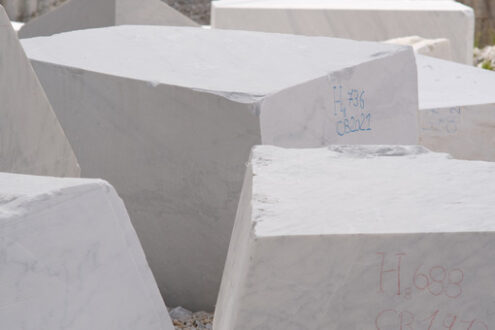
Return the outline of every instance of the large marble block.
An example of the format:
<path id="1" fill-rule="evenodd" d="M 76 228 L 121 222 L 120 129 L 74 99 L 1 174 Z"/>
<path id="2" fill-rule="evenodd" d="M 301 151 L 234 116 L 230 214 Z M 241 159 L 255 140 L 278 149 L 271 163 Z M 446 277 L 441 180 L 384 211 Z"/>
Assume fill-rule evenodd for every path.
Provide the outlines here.
<path id="1" fill-rule="evenodd" d="M 474 67 L 418 55 L 417 57 L 419 88 L 420 143 L 432 150 L 446 152 L 457 158 L 473 160 L 480 160 L 495 161 L 495 72 Z"/>
<path id="2" fill-rule="evenodd" d="M 454 1 L 418 0 L 414 1 L 408 0 L 270 0 L 224 0 L 212 2 L 212 27 L 218 28 L 287 33 L 316 36 L 325 36 L 363 40 L 379 41 L 411 35 L 418 35 L 424 38 L 445 38 L 451 41 L 453 60 L 463 63 L 472 64 L 473 60 L 474 28 L 474 14 L 471 8 Z"/>
<path id="3" fill-rule="evenodd" d="M 161 0 L 67 0 L 67 1 L 49 12 L 33 19 L 20 28 L 18 33 L 20 38 L 28 38 L 40 36 L 46 36 L 59 33 L 76 30 L 109 26 L 131 24 L 158 25 L 185 26 L 199 26 L 195 22 L 174 9 Z"/>
<path id="4" fill-rule="evenodd" d="M 490 330 L 495 323 L 493 299 L 495 266 L 491 261 L 495 247 L 495 163 L 455 160 L 444 154 L 433 153 L 419 146 L 335 146 L 325 149 L 287 149 L 263 146 L 254 149 L 248 166 L 214 319 L 214 330 L 270 329 L 385 330 L 437 329 Z"/>
<path id="5" fill-rule="evenodd" d="M 442 59 L 447 60 L 452 60 L 450 40 L 444 38 L 436 39 L 428 39 L 422 38 L 418 36 L 410 36 L 408 37 L 404 37 L 392 39 L 385 41 L 387 43 L 401 45 L 408 45 L 414 48 L 415 53 Z"/>
<path id="6" fill-rule="evenodd" d="M 111 186 L 102 180 L 66 179 L 0 173 L 0 317 L 2 329 L 17 330 L 66 330 L 174 330 L 161 296 L 123 203 Z"/>
<path id="7" fill-rule="evenodd" d="M 64 176 L 79 176 L 80 170 L 77 161 L 70 145 L 37 78 L 35 73 L 20 44 L 8 18 L 0 5 L 0 171 L 39 175 Z"/>
<path id="8" fill-rule="evenodd" d="M 105 178 L 113 184 L 125 201 L 159 284 L 171 304 L 200 309 L 213 310 L 232 229 L 246 161 L 254 144 L 271 144 L 294 147 L 312 147 L 335 143 L 394 143 L 417 144 L 418 136 L 416 68 L 412 49 L 408 47 L 334 39 L 248 32 L 172 27 L 122 26 L 66 33 L 46 38 L 25 39 L 23 44 L 75 149 L 85 176 Z"/>

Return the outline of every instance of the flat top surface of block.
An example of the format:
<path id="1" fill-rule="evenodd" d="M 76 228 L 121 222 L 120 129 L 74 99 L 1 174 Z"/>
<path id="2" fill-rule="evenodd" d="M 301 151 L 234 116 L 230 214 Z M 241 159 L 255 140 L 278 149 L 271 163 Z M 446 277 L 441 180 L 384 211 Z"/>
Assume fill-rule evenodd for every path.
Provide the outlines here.
<path id="1" fill-rule="evenodd" d="M 262 96 L 298 84 L 327 75 L 331 72 L 391 55 L 397 52 L 408 51 L 407 47 L 320 37 L 310 37 L 242 31 L 210 30 L 182 27 L 142 26 L 119 26 L 100 29 L 93 29 L 60 34 L 47 38 L 36 38 L 23 40 L 23 45 L 31 60 L 45 62 L 118 76 L 147 81 L 153 85 L 166 84 L 194 88 L 200 90 L 233 93 L 243 93 Z"/>
<path id="2" fill-rule="evenodd" d="M 255 232 L 259 236 L 275 236 L 343 234 L 461 232 L 495 231 L 495 163 L 449 159 L 447 154 L 433 153 L 419 146 L 334 146 L 329 149 L 310 149 L 300 150 L 261 146 L 254 149 L 252 157 L 253 175 L 253 220 L 256 224 Z"/>
<path id="3" fill-rule="evenodd" d="M 424 109 L 441 108 L 453 106 L 462 106 L 495 103 L 495 72 L 457 63 L 429 57 L 421 55 L 416 55 L 418 70 L 419 100 L 420 109 Z"/>
<path id="4" fill-rule="evenodd" d="M 380 10 L 422 10 L 426 11 L 435 10 L 455 10 L 464 9 L 468 10 L 468 7 L 454 1 L 424 0 L 417 0 L 413 1 L 407 0 L 348 0 L 344 1 L 336 0 L 225 0 L 223 1 L 214 1 L 213 6 L 219 8 L 249 8 L 272 9 L 344 9 L 350 10 L 355 9 Z"/>

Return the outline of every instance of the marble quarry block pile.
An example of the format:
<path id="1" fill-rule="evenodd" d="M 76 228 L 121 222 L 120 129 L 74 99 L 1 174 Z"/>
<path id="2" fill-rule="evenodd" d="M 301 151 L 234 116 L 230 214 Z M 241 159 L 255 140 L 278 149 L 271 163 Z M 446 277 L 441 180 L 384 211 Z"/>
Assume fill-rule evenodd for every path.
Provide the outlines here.
<path id="1" fill-rule="evenodd" d="M 419 88 L 420 143 L 432 150 L 450 153 L 453 157 L 462 159 L 495 161 L 495 72 L 419 55 L 417 59 Z"/>
<path id="2" fill-rule="evenodd" d="M 455 160 L 445 154 L 433 153 L 420 146 L 334 146 L 324 149 L 285 149 L 269 146 L 261 146 L 254 149 L 248 166 L 214 319 L 213 330 L 282 329 L 286 330 L 311 329 L 343 330 L 455 329 L 488 330 L 495 324 L 493 300 L 495 265 L 491 262 L 495 245 L 495 164 L 490 162 Z"/>
<path id="3" fill-rule="evenodd" d="M 430 39 L 445 38 L 451 41 L 453 60 L 462 63 L 472 64 L 473 60 L 474 28 L 474 14 L 471 8 L 454 1 L 420 0 L 415 1 L 405 0 L 280 0 L 224 0 L 212 2 L 212 27 L 217 28 L 287 33 L 317 36 L 326 36 L 362 40 L 380 41 L 407 36 L 416 35 Z"/>
<path id="4" fill-rule="evenodd" d="M 247 160 L 252 146 L 260 143 L 294 147 L 313 147 L 336 143 L 387 143 L 418 144 L 417 84 L 414 54 L 410 47 L 344 40 L 251 32 L 151 26 L 122 26 L 72 32 L 45 38 L 24 39 L 23 44 L 76 151 L 85 177 L 103 177 L 113 184 L 126 203 L 159 285 L 171 305 L 180 305 L 193 310 L 213 310 L 224 264 Z"/>
<path id="5" fill-rule="evenodd" d="M 37 78 L 35 73 L 20 44 L 7 16 L 0 5 L 0 171 L 39 175 L 64 176 L 79 176 L 80 170 L 77 161 L 70 145 Z"/>
<path id="6" fill-rule="evenodd" d="M 411 36 L 405 37 L 392 39 L 385 41 L 387 43 L 401 45 L 408 45 L 414 48 L 415 53 L 442 59 L 447 60 L 452 60 L 452 55 L 450 41 L 444 38 L 434 39 L 428 39 L 422 38 L 418 36 Z"/>
<path id="7" fill-rule="evenodd" d="M 47 329 L 96 330 L 173 330 L 173 326 L 136 234 L 121 199 L 109 184 L 101 180 L 67 179 L 0 173 L 0 303 L 1 328 L 31 330 Z"/>
<path id="8" fill-rule="evenodd" d="M 68 0 L 53 10 L 31 20 L 22 27 L 18 33 L 20 38 L 28 38 L 40 36 L 48 36 L 53 34 L 76 30 L 118 25 L 134 24 L 153 25 L 190 26 L 199 26 L 193 21 L 169 6 L 161 0 Z"/>

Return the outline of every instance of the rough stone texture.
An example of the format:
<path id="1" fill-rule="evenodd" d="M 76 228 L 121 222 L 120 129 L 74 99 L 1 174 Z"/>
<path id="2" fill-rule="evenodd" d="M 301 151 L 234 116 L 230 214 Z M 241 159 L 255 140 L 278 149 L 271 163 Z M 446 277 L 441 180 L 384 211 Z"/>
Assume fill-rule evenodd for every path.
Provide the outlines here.
<path id="1" fill-rule="evenodd" d="M 197 310 L 212 311 L 217 294 L 241 188 L 244 166 L 252 146 L 259 143 L 295 147 L 319 146 L 334 143 L 393 143 L 418 144 L 417 84 L 414 54 L 410 47 L 338 39 L 224 30 L 155 26 L 121 26 L 71 32 L 44 38 L 23 39 L 23 44 L 75 149 L 85 176 L 106 178 L 124 198 L 157 280 L 169 303 Z"/>
<path id="2" fill-rule="evenodd" d="M 493 303 L 495 265 L 492 261 L 495 244 L 495 163 L 451 159 L 448 155 L 435 153 L 418 146 L 333 146 L 327 149 L 309 149 L 299 150 L 262 146 L 255 148 L 248 166 L 214 319 L 214 330 L 282 329 L 287 330 L 316 329 L 335 330 L 464 329 L 489 330 L 495 323 L 495 307 Z"/>
<path id="3" fill-rule="evenodd" d="M 209 25 L 210 23 L 211 0 L 161 0 L 167 2 L 171 6 L 189 17 L 198 23 L 204 25 Z"/>
<path id="4" fill-rule="evenodd" d="M 68 179 L 0 173 L 0 310 L 1 328 L 7 330 L 66 330 L 172 330 L 173 326 L 136 234 L 122 201 L 111 186 L 102 180 L 88 179 Z"/>

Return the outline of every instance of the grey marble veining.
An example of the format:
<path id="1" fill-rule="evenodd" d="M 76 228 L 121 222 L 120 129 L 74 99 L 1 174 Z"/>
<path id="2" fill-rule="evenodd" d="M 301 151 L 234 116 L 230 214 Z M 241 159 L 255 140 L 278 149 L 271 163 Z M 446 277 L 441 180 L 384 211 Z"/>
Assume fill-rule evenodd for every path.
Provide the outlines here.
<path id="1" fill-rule="evenodd" d="M 79 330 L 173 330 L 172 324 L 124 205 L 111 186 L 102 180 L 64 179 L 0 173 L 0 317 L 2 329 L 17 330 L 60 330 L 64 329 Z"/>
<path id="2" fill-rule="evenodd" d="M 0 171 L 39 175 L 64 176 L 79 176 L 80 170 L 76 159 L 71 147 L 35 74 L 32 67 L 23 50 L 7 16 L 0 5 Z"/>
<path id="3" fill-rule="evenodd" d="M 189 28 L 140 26 L 123 26 L 66 33 L 46 38 L 24 39 L 23 44 L 75 149 L 85 177 L 103 177 L 113 184 L 125 201 L 157 281 L 169 304 L 183 306 L 193 310 L 213 311 L 242 184 L 245 165 L 252 145 L 263 144 L 297 147 L 314 147 L 332 143 L 417 143 L 417 81 L 413 50 L 407 47 L 365 42 L 240 31 L 208 30 Z"/>
<path id="4" fill-rule="evenodd" d="M 425 38 L 447 38 L 451 43 L 453 60 L 462 63 L 473 64 L 474 24 L 474 13 L 472 9 L 455 1 L 417 0 L 296 0 L 224 0 L 212 2 L 212 27 L 216 28 L 286 33 L 316 36 L 324 36 L 363 40 L 383 41 L 389 39 L 416 35 Z"/>
<path id="5" fill-rule="evenodd" d="M 301 150 L 259 146 L 254 148 L 248 166 L 214 319 L 214 330 L 268 329 L 389 330 L 424 330 L 433 329 L 488 330 L 495 324 L 494 276 L 495 266 L 491 261 L 495 244 L 495 163 L 451 159 L 448 155 L 433 153 L 420 146 L 333 146 L 329 148 Z"/>

